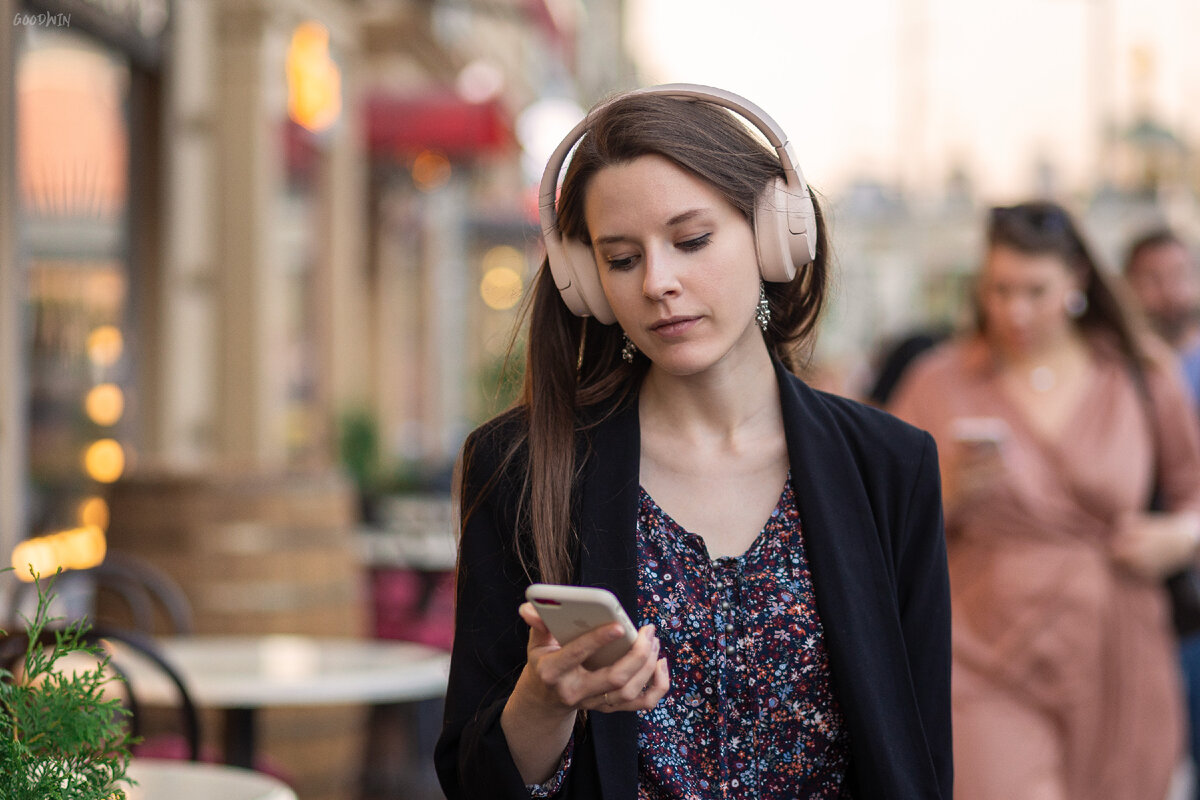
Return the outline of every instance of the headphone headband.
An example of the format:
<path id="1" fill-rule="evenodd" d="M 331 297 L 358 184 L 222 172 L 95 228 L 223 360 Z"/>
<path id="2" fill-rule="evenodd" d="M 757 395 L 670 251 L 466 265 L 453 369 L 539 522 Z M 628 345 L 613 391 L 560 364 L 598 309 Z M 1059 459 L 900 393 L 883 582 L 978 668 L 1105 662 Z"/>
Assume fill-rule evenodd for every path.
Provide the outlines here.
<path id="1" fill-rule="evenodd" d="M 550 156 L 539 186 L 539 216 L 543 240 L 556 285 L 572 312 L 581 316 L 594 316 L 604 324 L 611 324 L 615 318 L 600 287 L 598 273 L 591 251 L 582 244 L 565 240 L 558 228 L 556 205 L 558 177 L 568 155 L 602 112 L 615 103 L 640 95 L 654 95 L 705 102 L 731 110 L 752 124 L 767 140 L 775 150 L 784 174 L 784 179 L 768 189 L 754 216 L 760 268 L 766 280 L 781 282 L 793 279 L 798 268 L 812 262 L 816 253 L 815 213 L 809 188 L 797 163 L 789 140 L 779 125 L 757 105 L 736 94 L 714 87 L 684 83 L 672 83 L 638 89 L 619 95 L 596 106 L 567 134 Z"/>

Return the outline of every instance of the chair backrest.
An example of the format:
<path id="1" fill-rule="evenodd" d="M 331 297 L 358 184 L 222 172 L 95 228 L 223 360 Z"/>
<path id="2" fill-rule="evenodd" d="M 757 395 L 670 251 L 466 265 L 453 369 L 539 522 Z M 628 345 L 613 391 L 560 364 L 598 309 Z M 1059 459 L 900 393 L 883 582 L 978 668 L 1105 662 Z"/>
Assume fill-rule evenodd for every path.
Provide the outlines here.
<path id="1" fill-rule="evenodd" d="M 132 619 L 125 626 L 146 634 L 156 634 L 156 620 L 163 617 L 168 628 L 161 633 L 186 634 L 194 633 L 194 621 L 190 602 L 180 586 L 169 574 L 148 561 L 129 553 L 110 551 L 101 564 L 82 573 L 93 578 L 97 605 L 96 620 L 105 622 L 105 615 L 98 612 L 111 611 L 103 602 L 106 593 L 110 593 L 124 602 Z"/>
<path id="2" fill-rule="evenodd" d="M 194 620 L 190 602 L 181 588 L 170 575 L 146 560 L 129 553 L 110 550 L 102 563 L 90 569 L 64 572 L 56 580 L 56 596 L 70 600 L 66 616 L 73 619 L 83 615 L 113 629 L 137 631 L 148 635 L 163 634 L 186 634 L 194 632 Z M 10 626 L 17 627 L 22 613 L 30 614 L 36 602 L 36 592 L 33 583 L 16 583 L 13 588 L 9 606 L 12 610 Z"/>
<path id="3" fill-rule="evenodd" d="M 135 631 L 98 627 L 92 627 L 80 637 L 86 644 L 103 649 L 107 641 L 119 642 L 125 648 L 141 657 L 163 673 L 177 690 L 180 722 L 186 743 L 189 760 L 200 761 L 200 745 L 201 741 L 199 715 L 187 686 L 179 672 L 159 653 L 150 637 Z M 125 682 L 127 690 L 124 702 L 130 713 L 130 733 L 137 738 L 141 733 L 140 712 L 135 685 L 131 685 L 126 673 L 121 667 L 120 653 L 109 660 L 109 668 Z M 28 635 L 22 632 L 0 637 L 0 666 L 12 672 L 28 648 Z M 54 647 L 56 639 L 55 630 L 43 630 L 40 640 L 44 646 Z"/>

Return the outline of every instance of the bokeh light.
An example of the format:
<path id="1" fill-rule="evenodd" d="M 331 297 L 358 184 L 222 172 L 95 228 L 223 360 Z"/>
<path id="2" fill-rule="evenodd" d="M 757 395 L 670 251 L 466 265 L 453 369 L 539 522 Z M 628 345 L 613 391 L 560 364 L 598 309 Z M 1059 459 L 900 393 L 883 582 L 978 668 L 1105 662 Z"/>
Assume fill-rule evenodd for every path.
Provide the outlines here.
<path id="1" fill-rule="evenodd" d="M 32 582 L 31 570 L 40 577 L 51 576 L 59 569 L 86 569 L 102 563 L 108 550 L 104 532 L 98 527 L 88 525 L 22 541 L 13 550 L 11 562 L 17 576 L 23 581 Z"/>
<path id="2" fill-rule="evenodd" d="M 519 273 L 507 267 L 498 267 L 488 270 L 484 275 L 480 284 L 480 294 L 486 305 L 490 308 L 497 310 L 506 310 L 511 308 L 519 302 L 523 288 L 523 280 Z"/>
<path id="3" fill-rule="evenodd" d="M 96 441 L 89 446 L 85 452 L 84 459 L 84 464 L 87 474 L 94 480 L 101 483 L 111 483 L 120 478 L 124 471 L 125 465 L 125 456 L 124 449 L 116 440 L 109 438 Z"/>
<path id="4" fill-rule="evenodd" d="M 105 499 L 94 495 L 82 501 L 78 507 L 77 516 L 80 525 L 96 527 L 102 530 L 107 530 L 110 519 L 110 511 L 109 506 Z"/>
<path id="5" fill-rule="evenodd" d="M 85 399 L 85 409 L 88 416 L 96 425 L 107 426 L 112 426 L 120 419 L 124 411 L 125 400 L 123 392 L 116 384 L 104 383 L 95 386 L 89 391 Z"/>
<path id="6" fill-rule="evenodd" d="M 505 84 L 505 75 L 499 67 L 487 59 L 479 58 L 468 63 L 459 73 L 455 82 L 458 95 L 470 103 L 483 103 L 495 98 L 503 91 Z"/>
<path id="7" fill-rule="evenodd" d="M 526 270 L 526 260 L 521 251 L 509 245 L 496 245 L 485 252 L 481 260 L 481 270 L 486 272 L 496 268 L 508 268 L 522 275 Z"/>
<path id="8" fill-rule="evenodd" d="M 411 169 L 412 179 L 419 190 L 429 192 L 439 188 L 449 181 L 452 170 L 451 163 L 444 154 L 427 150 L 420 153 L 414 158 Z"/>
<path id="9" fill-rule="evenodd" d="M 320 23 L 309 21 L 298 25 L 293 33 L 286 59 L 289 116 L 294 122 L 311 131 L 317 132 L 327 129 L 337 120 L 342 108 L 340 70 L 330 54 L 330 39 L 328 30 Z"/>
<path id="10" fill-rule="evenodd" d="M 123 351 L 123 337 L 120 329 L 113 325 L 103 325 L 94 329 L 88 336 L 86 345 L 89 358 L 97 367 L 110 367 L 118 361 Z"/>

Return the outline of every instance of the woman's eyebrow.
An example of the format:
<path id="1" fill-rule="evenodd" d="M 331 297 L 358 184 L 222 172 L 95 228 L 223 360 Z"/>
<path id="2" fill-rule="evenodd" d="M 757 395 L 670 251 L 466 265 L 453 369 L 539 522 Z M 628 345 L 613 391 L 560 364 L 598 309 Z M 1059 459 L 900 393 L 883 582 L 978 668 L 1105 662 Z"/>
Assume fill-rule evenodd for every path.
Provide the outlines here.
<path id="1" fill-rule="evenodd" d="M 695 208 L 680 213 L 667 220 L 666 227 L 673 227 L 689 221 L 705 213 L 705 209 L 699 208 Z M 612 234 L 593 238 L 593 244 L 598 245 L 619 243 L 630 241 L 632 237 L 622 234 Z"/>
<path id="2" fill-rule="evenodd" d="M 688 221 L 702 214 L 705 210 L 697 208 L 682 212 L 671 218 L 667 222 L 667 226 L 669 227 L 678 225 Z"/>
<path id="3" fill-rule="evenodd" d="M 620 234 L 616 234 L 612 235 L 607 235 L 593 238 L 591 242 L 595 245 L 614 244 L 626 242 L 632 240 L 632 237 Z"/>

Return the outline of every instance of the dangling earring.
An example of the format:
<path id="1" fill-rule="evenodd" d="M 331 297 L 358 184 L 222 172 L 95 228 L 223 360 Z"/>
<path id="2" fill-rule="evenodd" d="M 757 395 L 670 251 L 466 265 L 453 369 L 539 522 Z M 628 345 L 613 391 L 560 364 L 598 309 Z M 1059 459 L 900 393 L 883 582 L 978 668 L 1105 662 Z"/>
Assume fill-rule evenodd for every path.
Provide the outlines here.
<path id="1" fill-rule="evenodd" d="M 1081 317 L 1086 311 L 1088 307 L 1088 301 L 1086 296 L 1082 290 L 1078 289 L 1072 289 L 1067 294 L 1064 300 L 1064 304 L 1067 315 L 1074 319 Z"/>
<path id="2" fill-rule="evenodd" d="M 760 282 L 760 295 L 755 314 L 755 320 L 759 328 L 764 332 L 766 332 L 770 322 L 771 313 L 768 300 L 765 293 L 765 285 Z"/>
<path id="3" fill-rule="evenodd" d="M 622 359 L 627 363 L 632 364 L 634 360 L 634 356 L 638 351 L 636 346 L 627 334 L 623 332 L 622 336 L 623 346 L 621 352 Z"/>

